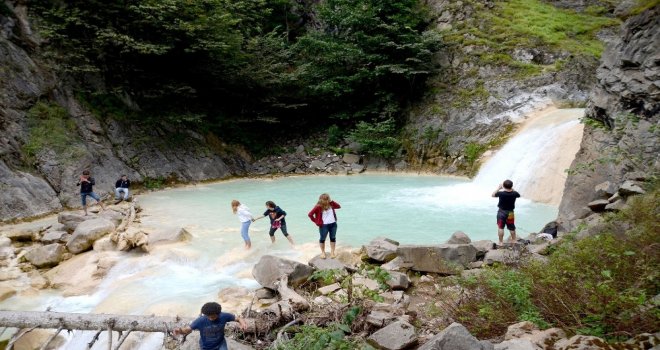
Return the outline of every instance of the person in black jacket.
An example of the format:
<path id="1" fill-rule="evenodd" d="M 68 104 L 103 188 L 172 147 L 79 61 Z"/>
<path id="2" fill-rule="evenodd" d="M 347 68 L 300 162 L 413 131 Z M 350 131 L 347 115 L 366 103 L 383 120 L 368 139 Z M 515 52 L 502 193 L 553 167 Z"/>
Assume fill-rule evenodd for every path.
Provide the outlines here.
<path id="1" fill-rule="evenodd" d="M 121 178 L 116 181 L 115 188 L 115 200 L 116 200 L 115 204 L 117 204 L 123 200 L 127 200 L 129 196 L 129 194 L 130 180 L 128 180 L 127 175 L 123 174 Z M 122 192 L 123 194 L 123 199 L 122 196 Z"/>
<path id="2" fill-rule="evenodd" d="M 96 200 L 103 210 L 105 209 L 102 202 L 100 201 L 100 197 L 95 193 L 93 191 L 93 186 L 95 182 L 94 178 L 90 176 L 90 172 L 88 170 L 84 170 L 78 181 L 77 186 L 80 186 L 80 191 L 81 199 L 84 211 L 86 216 L 87 214 L 86 197 L 89 196 Z"/>

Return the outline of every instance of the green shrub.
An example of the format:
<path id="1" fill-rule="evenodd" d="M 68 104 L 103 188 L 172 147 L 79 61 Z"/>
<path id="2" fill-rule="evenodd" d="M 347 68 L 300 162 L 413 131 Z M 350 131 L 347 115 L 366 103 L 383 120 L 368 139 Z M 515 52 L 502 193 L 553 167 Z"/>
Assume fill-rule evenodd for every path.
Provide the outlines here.
<path id="1" fill-rule="evenodd" d="M 497 336 L 504 333 L 508 324 L 524 320 L 531 321 L 542 327 L 553 325 L 565 329 L 570 333 L 592 335 L 614 340 L 645 332 L 654 332 L 660 329 L 660 313 L 656 303 L 652 299 L 660 293 L 660 262 L 658 253 L 660 246 L 660 192 L 656 186 L 648 194 L 628 199 L 629 208 L 610 216 L 605 229 L 597 235 L 578 240 L 567 236 L 552 252 L 547 263 L 532 261 L 524 265 L 518 270 L 506 268 L 488 270 L 477 278 L 462 280 L 461 285 L 468 291 L 467 296 L 457 308 L 450 310 L 453 317 L 464 324 L 479 337 Z"/>
<path id="2" fill-rule="evenodd" d="M 48 150 L 54 151 L 58 159 L 69 161 L 77 159 L 83 156 L 86 152 L 77 134 L 77 127 L 64 108 L 56 104 L 39 101 L 27 113 L 28 136 L 26 144 L 22 148 L 25 161 L 30 165 L 34 164 L 39 153 Z"/>
<path id="3" fill-rule="evenodd" d="M 471 142 L 467 144 L 466 145 L 464 149 L 464 153 L 467 163 L 472 166 L 475 162 L 476 162 L 486 149 L 487 148 L 483 145 L 477 143 Z"/>
<path id="4" fill-rule="evenodd" d="M 149 177 L 145 177 L 143 181 L 143 184 L 146 189 L 150 190 L 154 190 L 162 188 L 166 180 L 162 177 L 153 178 Z"/>
<path id="5" fill-rule="evenodd" d="M 350 328 L 345 325 L 334 324 L 328 327 L 323 328 L 312 325 L 304 325 L 297 327 L 295 335 L 291 340 L 278 347 L 279 350 L 323 350 L 327 349 L 340 350 L 347 350 L 359 348 L 356 343 L 346 339 L 345 332 L 350 332 Z"/>
<path id="6" fill-rule="evenodd" d="M 336 125 L 333 124 L 328 128 L 327 141 L 328 146 L 338 146 L 341 142 L 343 138 L 343 133 L 340 128 Z"/>
<path id="7" fill-rule="evenodd" d="M 383 121 L 370 123 L 365 122 L 361 122 L 357 124 L 354 130 L 349 133 L 349 138 L 361 144 L 365 152 L 369 154 L 385 158 L 393 158 L 402 145 L 398 138 L 394 120 L 391 118 Z"/>

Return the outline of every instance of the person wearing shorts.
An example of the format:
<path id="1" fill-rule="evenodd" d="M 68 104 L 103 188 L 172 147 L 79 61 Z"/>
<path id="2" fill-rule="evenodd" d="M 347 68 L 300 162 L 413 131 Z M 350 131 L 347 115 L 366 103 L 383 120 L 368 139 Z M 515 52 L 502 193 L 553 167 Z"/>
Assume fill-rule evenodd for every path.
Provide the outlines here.
<path id="1" fill-rule="evenodd" d="M 329 194 L 324 193 L 320 195 L 317 203 L 308 214 L 309 219 L 318 226 L 320 235 L 319 244 L 321 251 L 320 257 L 323 259 L 327 258 L 325 251 L 325 241 L 329 233 L 330 237 L 331 259 L 336 257 L 335 251 L 337 226 L 337 218 L 335 210 L 342 207 L 336 202 L 330 199 Z"/>
<path id="2" fill-rule="evenodd" d="M 510 233 L 510 242 L 516 242 L 516 232 L 514 211 L 516 199 L 520 197 L 520 195 L 517 191 L 513 190 L 513 182 L 510 180 L 506 180 L 498 186 L 498 188 L 492 193 L 492 197 L 496 197 L 499 199 L 498 204 L 497 221 L 499 245 L 503 246 L 504 230 L 505 225 Z"/>
<path id="3" fill-rule="evenodd" d="M 290 234 L 288 233 L 285 220 L 286 212 L 283 210 L 272 201 L 266 201 L 266 210 L 262 216 L 253 220 L 253 222 L 260 219 L 265 217 L 269 217 L 271 225 L 269 231 L 269 235 L 272 243 L 276 242 L 274 234 L 279 228 L 292 246 L 293 246 L 294 242 Z"/>
<path id="4" fill-rule="evenodd" d="M 95 185 L 95 181 L 93 177 L 90 176 L 90 172 L 88 170 L 84 170 L 77 183 L 77 186 L 80 186 L 81 201 L 84 211 L 86 217 L 88 214 L 87 212 L 86 197 L 89 196 L 96 200 L 103 210 L 104 210 L 103 204 L 100 200 L 100 198 L 97 194 L 93 192 L 93 185 Z"/>

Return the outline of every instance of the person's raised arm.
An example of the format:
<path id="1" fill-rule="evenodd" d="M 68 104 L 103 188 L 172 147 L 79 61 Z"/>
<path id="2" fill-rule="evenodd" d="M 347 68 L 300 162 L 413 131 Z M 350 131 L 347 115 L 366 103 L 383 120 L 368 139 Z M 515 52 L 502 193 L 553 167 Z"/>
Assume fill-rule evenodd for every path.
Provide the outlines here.
<path id="1" fill-rule="evenodd" d="M 497 193 L 503 188 L 503 186 L 501 183 L 497 186 L 499 187 L 492 193 L 492 197 L 497 197 Z"/>

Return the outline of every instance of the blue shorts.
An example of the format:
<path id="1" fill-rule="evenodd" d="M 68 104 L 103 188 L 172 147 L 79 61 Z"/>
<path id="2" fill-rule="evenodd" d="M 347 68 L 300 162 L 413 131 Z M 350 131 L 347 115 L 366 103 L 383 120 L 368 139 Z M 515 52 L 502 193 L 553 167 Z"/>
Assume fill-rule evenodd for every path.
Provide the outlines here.
<path id="1" fill-rule="evenodd" d="M 319 228 L 319 232 L 320 236 L 319 243 L 325 243 L 326 238 L 329 232 L 330 238 L 330 242 L 336 242 L 337 222 L 329 224 L 325 224 L 320 227 Z"/>
<path id="2" fill-rule="evenodd" d="M 100 198 L 96 193 L 92 192 L 82 192 L 80 193 L 81 197 L 81 201 L 83 206 L 86 206 L 86 197 L 89 196 L 96 200 L 98 202 L 100 202 Z"/>

